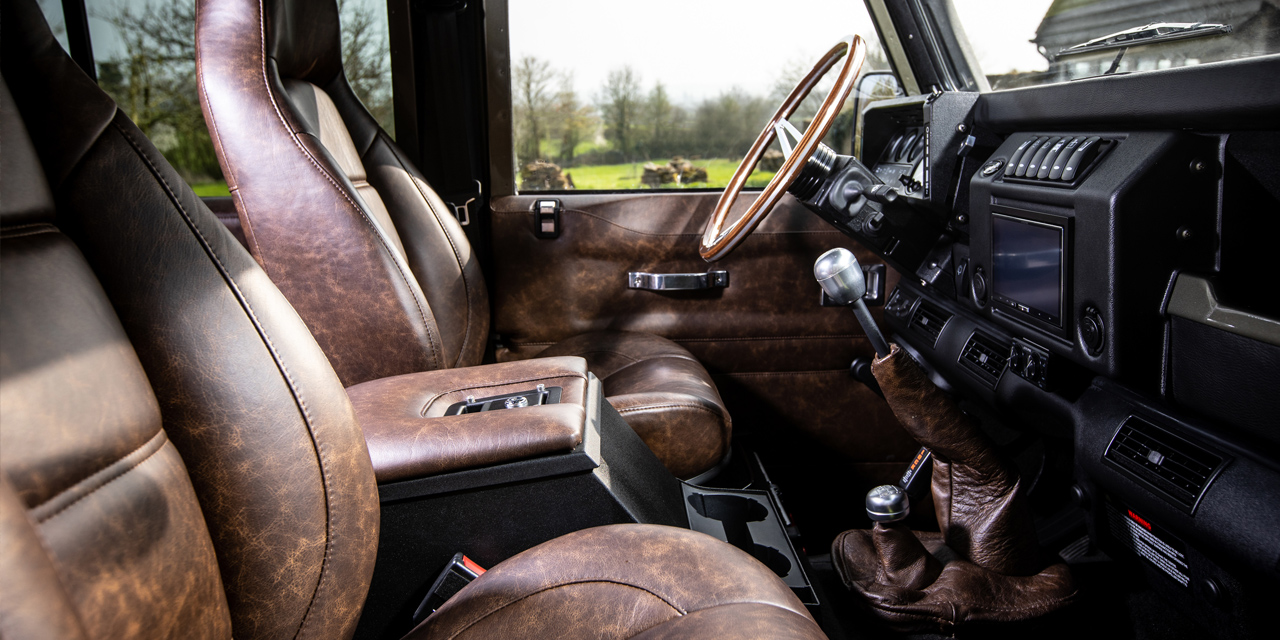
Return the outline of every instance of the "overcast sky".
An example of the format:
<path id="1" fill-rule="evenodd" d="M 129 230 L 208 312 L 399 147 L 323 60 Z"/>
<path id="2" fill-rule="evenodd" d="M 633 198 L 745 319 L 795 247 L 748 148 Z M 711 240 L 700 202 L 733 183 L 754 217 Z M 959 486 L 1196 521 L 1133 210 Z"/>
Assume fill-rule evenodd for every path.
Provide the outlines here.
<path id="1" fill-rule="evenodd" d="M 581 99 L 591 101 L 610 71 L 627 63 L 640 73 L 646 91 L 660 79 L 676 102 L 692 103 L 738 87 L 755 94 L 768 94 L 785 70 L 810 66 L 845 34 L 857 33 L 868 39 L 877 38 L 862 0 L 685 0 L 675 3 L 651 0 L 509 0 L 512 59 L 531 54 L 548 61 L 559 71 L 572 70 Z M 1047 63 L 1029 42 L 1052 0 L 952 0 L 985 74 L 1047 69 Z M 110 26 L 96 16 L 120 6 L 145 7 L 147 0 L 89 0 L 90 24 L 96 57 L 103 59 L 124 49 Z M 385 3 L 381 0 L 347 0 L 368 5 L 385 22 Z M 56 7 L 59 0 L 40 0 Z"/>
<path id="2" fill-rule="evenodd" d="M 660 79 L 676 101 L 689 103 L 738 87 L 757 94 L 767 94 L 787 67 L 810 66 L 845 34 L 857 33 L 873 40 L 876 36 L 862 0 L 795 0 L 764 2 L 748 0 L 686 0 L 682 2 L 590 0 L 510 0 L 510 41 L 513 61 L 530 54 L 550 62 L 557 70 L 572 70 L 580 96 L 590 101 L 611 70 L 627 63 L 640 73 L 646 90 Z M 986 74 L 1048 68 L 1030 41 L 1051 0 L 953 0 Z"/>

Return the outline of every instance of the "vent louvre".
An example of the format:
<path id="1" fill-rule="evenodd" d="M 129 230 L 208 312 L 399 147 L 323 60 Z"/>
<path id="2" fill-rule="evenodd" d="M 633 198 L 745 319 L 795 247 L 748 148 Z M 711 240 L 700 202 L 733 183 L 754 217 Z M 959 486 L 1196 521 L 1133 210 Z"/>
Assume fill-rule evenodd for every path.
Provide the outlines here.
<path id="1" fill-rule="evenodd" d="M 910 326 L 928 338 L 930 347 L 934 346 L 940 334 L 952 315 L 926 301 L 922 301 L 912 318 Z"/>
<path id="2" fill-rule="evenodd" d="M 962 351 L 961 361 L 967 364 L 971 370 L 978 374 L 990 387 L 994 387 L 1005 369 L 1010 351 L 1011 345 L 986 336 L 975 331 L 971 336 Z"/>
<path id="3" fill-rule="evenodd" d="M 1136 417 L 1130 417 L 1121 426 L 1104 454 L 1105 459 L 1130 472 L 1183 507 L 1189 512 L 1193 510 L 1214 475 L 1224 462 L 1223 457 L 1171 432 Z"/>

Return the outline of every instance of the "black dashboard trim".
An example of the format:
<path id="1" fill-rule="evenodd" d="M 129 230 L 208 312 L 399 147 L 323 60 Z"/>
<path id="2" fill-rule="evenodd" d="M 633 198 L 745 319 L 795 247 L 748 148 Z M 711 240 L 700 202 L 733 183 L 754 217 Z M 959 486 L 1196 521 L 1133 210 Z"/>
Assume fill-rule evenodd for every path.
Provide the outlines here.
<path id="1" fill-rule="evenodd" d="M 978 125 L 1005 133 L 1024 129 L 1039 130 L 1058 126 L 1077 128 L 1102 127 L 1109 130 L 1191 128 L 1215 131 L 1246 129 L 1275 129 L 1280 113 L 1280 82 L 1259 82 L 1260 78 L 1280 78 L 1280 53 L 1267 56 L 1132 74 L 1097 77 L 1057 84 L 983 93 L 975 105 L 974 118 Z"/>

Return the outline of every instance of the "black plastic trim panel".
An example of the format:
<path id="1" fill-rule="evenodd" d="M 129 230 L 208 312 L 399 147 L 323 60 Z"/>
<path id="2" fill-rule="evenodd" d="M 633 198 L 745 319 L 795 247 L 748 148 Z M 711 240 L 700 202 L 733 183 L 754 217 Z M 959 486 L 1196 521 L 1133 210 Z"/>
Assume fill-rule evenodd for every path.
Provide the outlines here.
<path id="1" fill-rule="evenodd" d="M 983 94 L 976 105 L 974 115 L 976 124 L 1001 132 L 1042 129 L 1046 127 L 1103 128 L 1108 130 L 1190 128 L 1217 131 L 1237 129 L 1274 129 L 1280 118 L 1280 82 L 1263 80 L 1280 78 L 1280 54 L 1261 57 L 1140 73 L 1092 78 L 1058 84 L 994 92 Z"/>

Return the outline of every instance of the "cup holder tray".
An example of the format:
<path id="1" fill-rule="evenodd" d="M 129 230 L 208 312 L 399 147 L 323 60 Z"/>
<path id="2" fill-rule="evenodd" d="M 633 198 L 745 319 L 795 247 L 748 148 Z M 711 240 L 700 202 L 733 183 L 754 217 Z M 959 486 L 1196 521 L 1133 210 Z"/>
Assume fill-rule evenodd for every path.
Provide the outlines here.
<path id="1" fill-rule="evenodd" d="M 709 489 L 684 483 L 683 488 L 685 506 L 691 529 L 707 534 L 729 543 L 751 555 L 776 573 L 793 591 L 805 605 L 818 605 L 816 596 L 780 519 L 777 507 L 767 491 Z"/>

